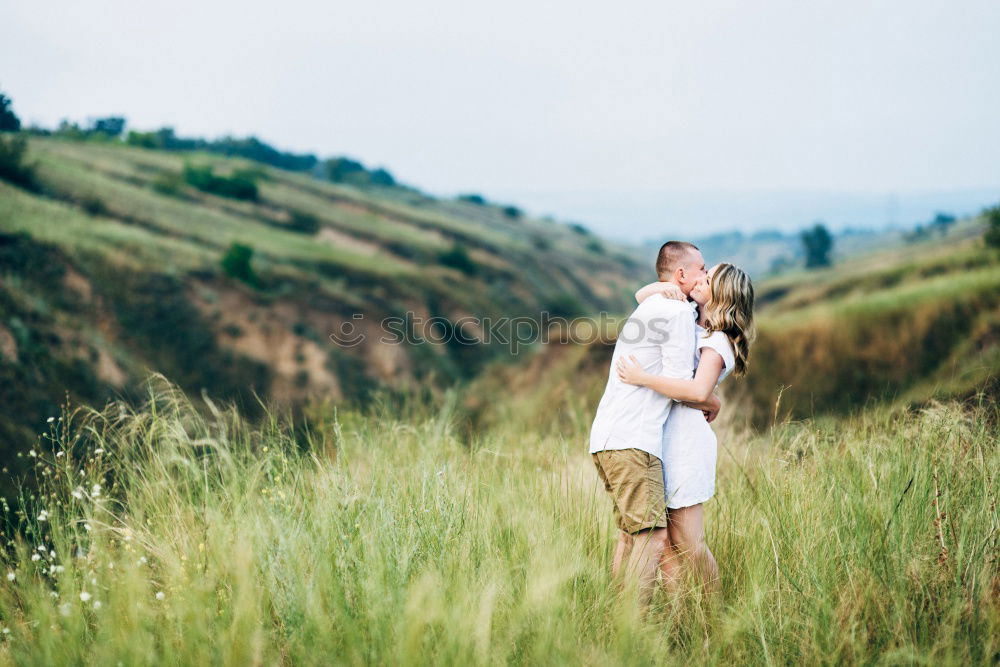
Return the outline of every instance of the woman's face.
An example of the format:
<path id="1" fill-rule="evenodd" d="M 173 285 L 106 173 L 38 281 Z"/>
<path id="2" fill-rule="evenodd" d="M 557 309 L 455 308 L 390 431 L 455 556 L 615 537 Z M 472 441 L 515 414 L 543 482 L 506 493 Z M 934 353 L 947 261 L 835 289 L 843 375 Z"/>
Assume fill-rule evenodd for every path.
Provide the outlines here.
<path id="1" fill-rule="evenodd" d="M 699 306 L 704 307 L 710 301 L 711 295 L 711 288 L 710 286 L 712 278 L 718 266 L 716 265 L 711 268 L 704 277 L 699 280 L 691 291 L 690 296 Z"/>

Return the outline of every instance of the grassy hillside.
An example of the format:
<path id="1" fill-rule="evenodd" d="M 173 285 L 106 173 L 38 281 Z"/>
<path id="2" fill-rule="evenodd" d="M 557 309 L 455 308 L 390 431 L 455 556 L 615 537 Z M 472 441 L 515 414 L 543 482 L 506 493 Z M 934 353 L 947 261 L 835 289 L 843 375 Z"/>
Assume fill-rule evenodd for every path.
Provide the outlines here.
<path id="1" fill-rule="evenodd" d="M 1000 396 L 1000 252 L 984 247 L 981 238 L 966 238 L 961 229 L 955 238 L 863 256 L 822 272 L 791 274 L 761 285 L 760 336 L 754 351 L 754 368 L 742 388 L 761 424 L 765 415 L 801 417 L 822 412 L 842 412 L 872 402 L 922 403 L 934 398 L 966 398 L 982 390 L 992 397 Z"/>
<path id="2" fill-rule="evenodd" d="M 535 316 L 542 311 L 568 315 L 622 308 L 641 271 L 627 252 L 563 225 L 530 219 L 496 206 L 436 199 L 402 187 L 355 187 L 318 180 L 308 175 L 206 153 L 166 152 L 113 144 L 30 137 L 28 151 L 38 187 L 26 190 L 0 180 L 0 446 L 33 442 L 39 422 L 54 412 L 67 391 L 72 400 L 98 404 L 116 394 L 130 395 L 147 370 L 161 371 L 188 391 L 237 398 L 248 411 L 257 405 L 250 392 L 287 401 L 312 396 L 359 397 L 379 386 L 443 385 L 474 374 L 484 362 L 507 356 L 505 345 L 486 342 L 483 330 L 471 324 L 463 329 L 465 344 L 393 345 L 379 324 L 385 317 L 439 318 L 419 333 L 440 342 L 467 317 Z M 184 167 L 211 168 L 211 179 L 245 174 L 256 183 L 256 197 L 246 200 L 209 193 Z M 328 337 L 349 325 L 367 338 L 358 345 L 338 345 Z M 251 248 L 250 263 L 234 258 L 224 269 L 222 261 L 235 243 Z"/>
<path id="3" fill-rule="evenodd" d="M 983 245 L 981 219 L 959 224 L 949 237 L 860 255 L 827 270 L 794 272 L 756 283 L 758 339 L 751 351 L 750 373 L 744 380 L 729 379 L 722 385 L 730 416 L 760 428 L 778 422 L 826 414 L 844 414 L 872 404 L 920 405 L 935 399 L 966 399 L 982 392 L 995 401 L 1000 395 L 1000 253 Z M 498 368 L 484 375 L 468 393 L 467 408 L 476 424 L 492 424 L 509 419 L 508 410 L 535 415 L 537 427 L 557 432 L 591 420 L 605 383 L 615 339 L 613 326 L 585 344 L 549 344 L 521 368 Z M 497 406 L 475 397 L 509 389 L 510 403 Z M 554 403 L 565 407 L 558 415 L 548 407 Z"/>
<path id="4" fill-rule="evenodd" d="M 921 411 L 878 409 L 853 418 L 784 423 L 759 435 L 725 426 L 720 434 L 718 495 L 706 505 L 708 537 L 722 569 L 722 595 L 713 605 L 693 586 L 677 599 L 658 595 L 646 619 L 618 597 L 607 572 L 615 537 L 610 508 L 585 449 L 588 423 L 545 435 L 516 407 L 508 420 L 468 437 L 456 423 L 454 395 L 433 404 L 375 402 L 366 412 L 317 410 L 312 419 L 313 436 L 304 448 L 290 425 L 271 418 L 256 426 L 218 407 L 208 417 L 190 407 L 184 395 L 156 380 L 145 407 L 113 406 L 103 413 L 68 410 L 53 422 L 33 459 L 40 495 L 25 498 L 2 562 L 0 663 L 391 664 L 991 664 L 1000 650 L 1000 545 L 996 528 L 999 416 L 995 404 L 929 406 Z M 552 401 L 546 408 L 561 414 L 564 404 Z"/>

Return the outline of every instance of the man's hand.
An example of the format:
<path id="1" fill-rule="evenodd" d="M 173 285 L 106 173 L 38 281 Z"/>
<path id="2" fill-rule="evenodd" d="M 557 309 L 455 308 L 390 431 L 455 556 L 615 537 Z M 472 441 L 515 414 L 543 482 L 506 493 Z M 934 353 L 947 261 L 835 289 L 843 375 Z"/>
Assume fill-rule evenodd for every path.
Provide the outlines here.
<path id="1" fill-rule="evenodd" d="M 708 423 L 712 423 L 717 417 L 722 407 L 722 403 L 720 399 L 713 394 L 709 401 L 710 407 L 702 411 Z"/>
<path id="2" fill-rule="evenodd" d="M 692 408 L 697 409 L 702 411 L 705 417 L 707 422 L 711 423 L 716 419 L 722 408 L 722 402 L 714 393 L 707 401 L 699 403 L 684 402 L 684 404 Z"/>

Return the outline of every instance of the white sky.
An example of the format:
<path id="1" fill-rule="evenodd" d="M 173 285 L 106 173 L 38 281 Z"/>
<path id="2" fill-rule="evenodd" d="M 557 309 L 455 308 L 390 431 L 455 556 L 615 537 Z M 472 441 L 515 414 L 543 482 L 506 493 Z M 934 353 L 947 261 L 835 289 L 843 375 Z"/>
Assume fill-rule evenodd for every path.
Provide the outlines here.
<path id="1" fill-rule="evenodd" d="M 884 219 L 884 194 L 975 191 L 974 199 L 1000 194 L 1000 5 L 996 0 L 760 0 L 756 2 L 639 2 L 414 0 L 239 2 L 10 0 L 0 10 L 0 89 L 12 97 L 21 120 L 52 126 L 61 120 L 122 113 L 140 130 L 172 124 L 181 135 L 254 134 L 283 149 L 353 156 L 370 165 L 384 165 L 403 181 L 441 195 L 470 190 L 527 204 L 529 209 L 591 221 L 595 229 L 619 236 L 652 234 L 670 192 L 710 201 L 716 193 L 825 192 L 874 199 Z M 682 221 L 702 229 L 763 225 L 738 207 L 723 215 L 694 206 Z M 792 224 L 777 214 L 775 226 Z"/>

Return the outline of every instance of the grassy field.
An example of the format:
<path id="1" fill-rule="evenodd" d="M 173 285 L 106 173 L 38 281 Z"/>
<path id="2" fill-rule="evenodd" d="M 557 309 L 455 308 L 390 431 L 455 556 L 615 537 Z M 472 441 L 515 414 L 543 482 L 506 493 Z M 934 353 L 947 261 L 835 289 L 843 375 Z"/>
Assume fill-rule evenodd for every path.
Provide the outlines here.
<path id="1" fill-rule="evenodd" d="M 5 585 L 0 590 L 0 664 L 205 664 L 732 664 L 995 664 L 1000 651 L 1000 527 L 997 519 L 1000 413 L 992 402 L 933 404 L 920 410 L 876 409 L 848 419 L 784 422 L 756 435 L 731 421 L 721 427 L 718 493 L 707 505 L 709 540 L 723 570 L 723 593 L 713 603 L 692 586 L 676 599 L 659 594 L 647 616 L 617 598 L 607 571 L 614 537 L 610 510 L 585 451 L 586 425 L 543 430 L 538 417 L 499 420 L 494 426 L 469 433 L 457 395 L 427 403 L 377 401 L 363 413 L 314 405 L 308 430 L 273 416 L 254 426 L 221 406 L 202 416 L 174 387 L 152 377 L 146 406 L 111 406 L 102 413 L 81 409 L 55 415 L 33 457 L 40 493 L 24 498 L 28 511 L 6 527 Z M 572 405 L 552 404 L 553 415 L 575 411 Z"/>

